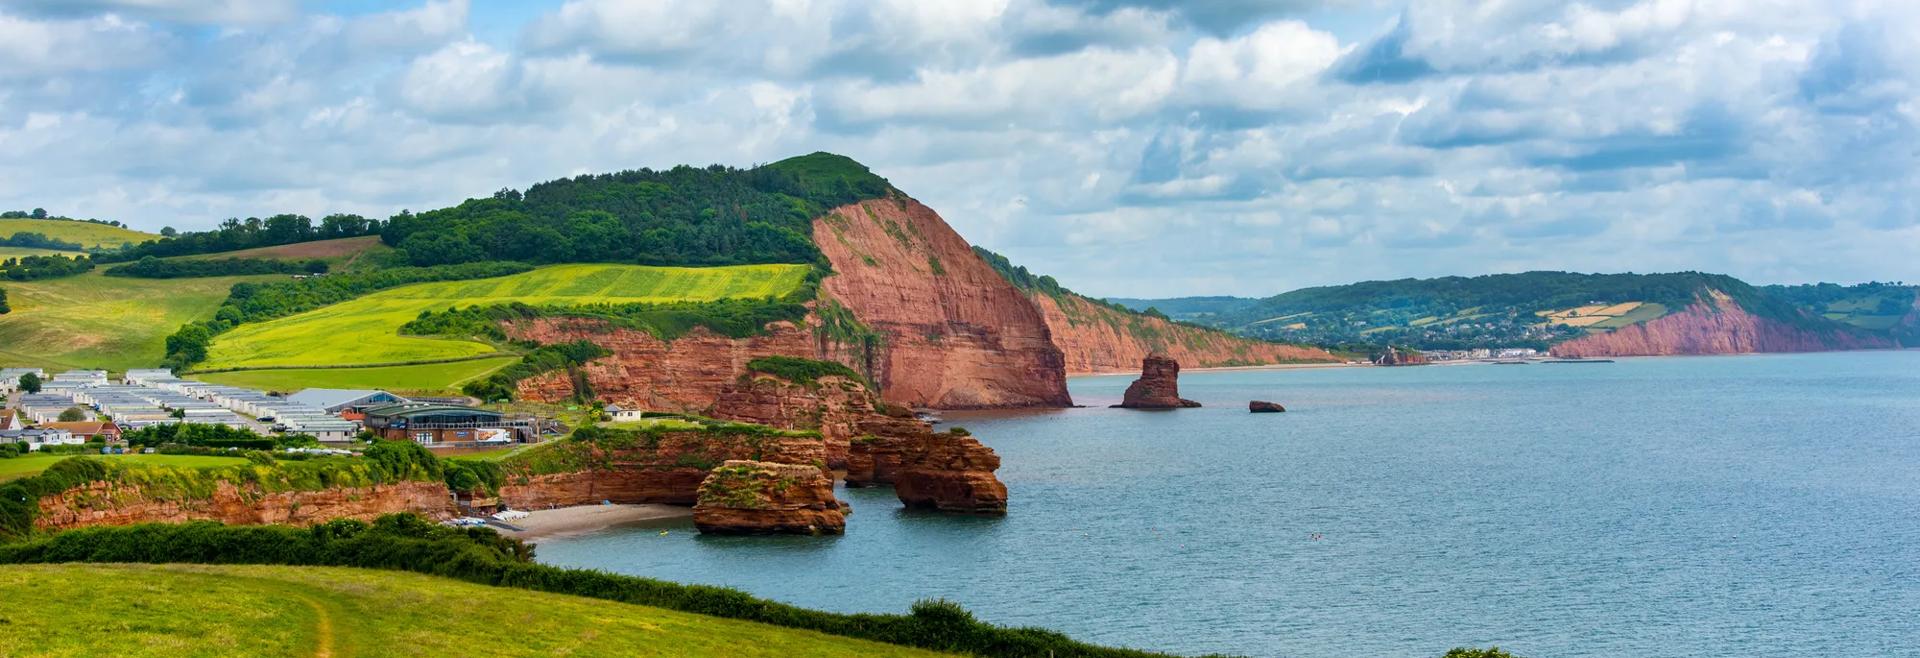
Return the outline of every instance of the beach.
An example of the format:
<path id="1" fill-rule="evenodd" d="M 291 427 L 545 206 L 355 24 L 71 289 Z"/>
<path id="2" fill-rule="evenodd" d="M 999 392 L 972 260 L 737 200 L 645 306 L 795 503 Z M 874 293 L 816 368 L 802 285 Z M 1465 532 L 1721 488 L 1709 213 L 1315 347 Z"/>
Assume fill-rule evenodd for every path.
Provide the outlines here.
<path id="1" fill-rule="evenodd" d="M 627 523 L 654 520 L 690 517 L 693 513 L 690 507 L 656 504 L 615 504 L 611 505 L 590 505 L 539 510 L 530 510 L 528 517 L 504 521 L 523 530 L 513 531 L 497 528 L 502 534 L 525 540 L 561 535 L 582 533 Z"/>

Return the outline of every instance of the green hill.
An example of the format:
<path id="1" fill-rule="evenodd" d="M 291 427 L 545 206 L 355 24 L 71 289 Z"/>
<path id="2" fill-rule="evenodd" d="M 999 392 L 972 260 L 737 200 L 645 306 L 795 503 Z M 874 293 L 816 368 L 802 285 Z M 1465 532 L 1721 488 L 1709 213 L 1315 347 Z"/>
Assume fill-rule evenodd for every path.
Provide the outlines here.
<path id="1" fill-rule="evenodd" d="M 1259 299 L 1228 296 L 1197 296 L 1188 297 L 1152 299 L 1136 298 L 1106 298 L 1105 301 L 1141 312 L 1153 309 L 1175 320 L 1204 322 L 1213 317 L 1258 303 Z"/>
<path id="2" fill-rule="evenodd" d="M 932 656 L 941 654 L 812 632 L 593 599 L 481 585 L 408 573 L 323 567 L 75 564 L 0 566 L 0 591 L 7 592 L 0 614 L 0 656 L 305 656 L 474 655 L 507 656 Z"/>
<path id="3" fill-rule="evenodd" d="M 87 248 L 117 248 L 126 243 L 138 243 L 156 238 L 160 236 L 130 229 L 97 223 L 65 219 L 10 219 L 0 219 L 0 239 L 22 232 L 37 233 L 55 239 L 79 244 Z"/>
<path id="4" fill-rule="evenodd" d="M 184 323 L 211 318 L 234 283 L 285 278 L 266 276 L 156 280 L 107 277 L 97 270 L 77 276 L 26 282 L 4 282 L 12 312 L 0 316 L 0 364 L 57 368 L 97 368 L 116 370 L 157 366 L 165 355 L 165 338 Z"/>
<path id="5" fill-rule="evenodd" d="M 1531 272 L 1515 274 L 1378 281 L 1297 290 L 1220 313 L 1206 322 L 1255 336 L 1332 345 L 1397 345 L 1431 349 L 1459 349 L 1479 347 L 1543 347 L 1575 337 L 1649 321 L 1688 307 L 1708 289 L 1721 291 L 1754 315 L 1792 325 L 1821 329 L 1846 329 L 1726 275 L 1691 272 L 1661 274 L 1585 274 L 1561 272 Z"/>
<path id="6" fill-rule="evenodd" d="M 500 353 L 495 346 L 473 340 L 447 337 L 400 335 L 400 327 L 426 311 L 517 302 L 532 305 L 577 305 L 757 299 L 782 296 L 801 288 L 810 268 L 804 265 L 759 265 L 695 268 L 595 264 L 555 265 L 516 275 L 484 279 L 416 284 L 384 291 L 267 322 L 243 324 L 216 337 L 201 370 L 359 366 L 477 358 Z M 446 388 L 477 375 L 474 363 L 462 362 L 408 367 L 418 371 L 405 374 L 415 389 Z M 330 383 L 344 383 L 339 377 L 391 376 L 395 373 L 283 372 L 265 377 L 285 389 L 305 378 L 324 377 Z M 268 381 L 241 378 L 259 384 Z"/>
<path id="7" fill-rule="evenodd" d="M 1870 282 L 1847 286 L 1829 283 L 1797 285 L 1769 285 L 1761 289 L 1766 294 L 1806 309 L 1825 318 L 1870 331 L 1886 332 L 1906 345 L 1913 345 L 1920 341 L 1920 287 L 1895 283 Z"/>

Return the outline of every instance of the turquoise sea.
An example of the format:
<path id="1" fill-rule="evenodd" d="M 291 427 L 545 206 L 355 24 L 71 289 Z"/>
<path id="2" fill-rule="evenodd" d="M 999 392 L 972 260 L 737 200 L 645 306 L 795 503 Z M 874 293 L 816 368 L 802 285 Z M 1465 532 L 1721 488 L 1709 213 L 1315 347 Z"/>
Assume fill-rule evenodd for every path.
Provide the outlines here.
<path id="1" fill-rule="evenodd" d="M 856 512 L 839 538 L 714 538 L 698 536 L 687 521 L 606 530 L 539 543 L 541 561 L 687 582 L 726 585 L 787 602 L 830 610 L 900 612 L 919 597 L 951 598 L 996 624 L 1048 626 L 1088 641 L 1182 653 L 1220 652 L 1260 656 L 1436 656 L 1452 646 L 1497 644 L 1524 656 L 1920 656 L 1920 351 L 1619 360 L 1610 364 L 1377 368 L 1186 373 L 1181 391 L 1205 408 L 1160 413 L 1109 409 L 1131 377 L 1080 378 L 1070 383 L 1079 409 L 1024 413 L 948 414 L 1000 453 L 1013 504 L 1004 520 L 902 512 L 888 488 L 844 491 Z M 1247 414 L 1249 399 L 1281 401 L 1287 414 Z"/>

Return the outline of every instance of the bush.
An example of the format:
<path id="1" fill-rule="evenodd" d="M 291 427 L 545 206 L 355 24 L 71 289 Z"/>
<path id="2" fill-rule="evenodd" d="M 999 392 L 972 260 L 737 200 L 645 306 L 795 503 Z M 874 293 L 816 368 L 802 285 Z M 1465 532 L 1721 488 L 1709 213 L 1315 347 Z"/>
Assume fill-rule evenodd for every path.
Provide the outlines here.
<path id="1" fill-rule="evenodd" d="M 869 384 L 865 378 L 850 368 L 840 363 L 787 356 L 768 356 L 751 359 L 746 366 L 748 371 L 771 375 L 798 384 L 810 387 L 817 386 L 817 382 L 821 377 L 836 376 L 865 384 Z"/>
<path id="2" fill-rule="evenodd" d="M 935 600 L 915 603 L 909 614 L 841 614 L 807 609 L 758 598 L 729 588 L 681 584 L 596 571 L 560 568 L 532 562 L 533 549 L 518 540 L 501 537 L 490 529 L 442 527 L 415 515 L 388 515 L 371 524 L 343 519 L 303 529 L 280 526 L 226 526 L 209 522 L 83 528 L 25 542 L 0 545 L 0 564 L 87 562 L 254 564 L 352 567 L 409 571 L 482 584 L 573 595 L 755 622 L 940 651 L 989 656 L 1152 656 L 1161 654 L 1091 645 L 1045 629 L 1001 627 L 982 622 L 955 603 Z"/>

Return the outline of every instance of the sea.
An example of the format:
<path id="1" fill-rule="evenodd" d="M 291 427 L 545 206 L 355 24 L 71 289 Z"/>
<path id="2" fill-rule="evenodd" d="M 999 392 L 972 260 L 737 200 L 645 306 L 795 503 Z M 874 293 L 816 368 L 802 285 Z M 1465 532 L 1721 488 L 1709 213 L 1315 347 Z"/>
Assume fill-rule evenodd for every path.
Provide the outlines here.
<path id="1" fill-rule="evenodd" d="M 889 488 L 843 490 L 854 511 L 842 537 L 702 537 L 683 519 L 541 540 L 536 555 L 544 563 L 735 588 L 801 606 L 848 612 L 904 612 L 916 599 L 946 598 L 997 624 L 1047 627 L 1086 641 L 1182 654 L 1219 653 L 1253 656 L 1434 657 L 1455 646 L 1499 646 L 1522 656 L 1920 656 L 1920 351 L 1620 359 L 1606 363 L 1191 371 L 1180 376 L 1181 394 L 1206 406 L 1167 412 L 1111 409 L 1132 377 L 1085 377 L 1069 381 L 1078 409 L 946 415 L 946 424 L 963 426 L 999 453 L 1012 504 L 1004 519 L 903 511 Z M 1249 414 L 1246 403 L 1258 399 L 1283 403 L 1285 414 Z"/>

